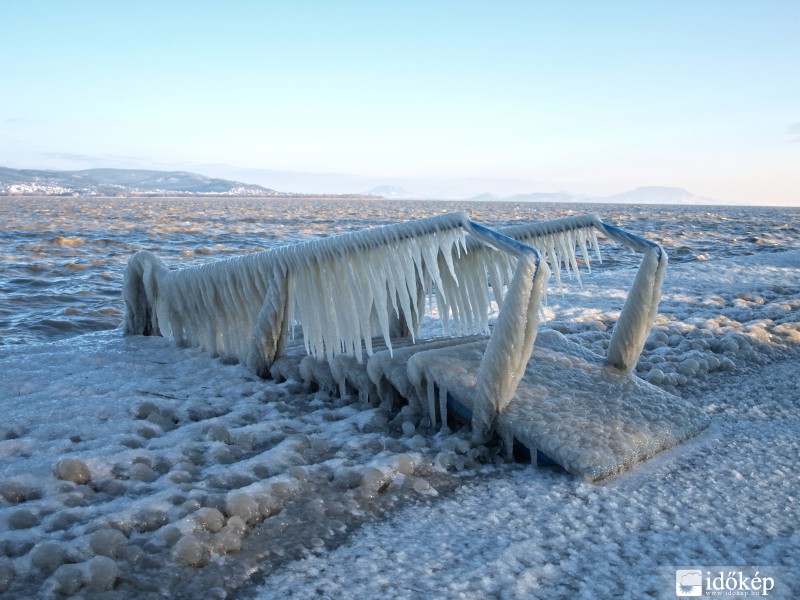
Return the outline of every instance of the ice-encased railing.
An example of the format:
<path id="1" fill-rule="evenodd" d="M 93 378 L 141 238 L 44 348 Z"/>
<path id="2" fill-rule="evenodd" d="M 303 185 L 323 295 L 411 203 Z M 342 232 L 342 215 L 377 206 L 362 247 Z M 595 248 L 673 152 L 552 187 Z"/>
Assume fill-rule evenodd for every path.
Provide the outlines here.
<path id="1" fill-rule="evenodd" d="M 473 405 L 473 427 L 482 432 L 491 431 L 496 415 L 507 407 L 525 370 L 535 340 L 540 306 L 552 265 L 559 281 L 563 270 L 579 278 L 577 249 L 588 269 L 590 248 L 599 255 L 596 231 L 646 255 L 613 333 L 607 361 L 625 373 L 635 365 L 657 310 L 667 258 L 662 247 L 607 224 L 592 215 L 505 228 L 503 234 L 475 224 L 463 213 L 454 213 L 291 245 L 195 267 L 172 271 L 150 252 L 140 252 L 131 259 L 125 277 L 126 333 L 162 334 L 184 345 L 198 346 L 216 355 L 243 362 L 265 377 L 273 360 L 280 355 L 295 324 L 301 325 L 306 352 L 333 365 L 338 354 L 352 355 L 361 363 L 363 353 L 372 354 L 372 337 L 381 335 L 390 351 L 393 337 L 405 332 L 415 339 L 427 295 L 435 297 L 444 330 L 449 335 L 451 319 L 459 336 L 488 332 L 488 307 L 492 298 L 502 307 L 479 367 Z"/>

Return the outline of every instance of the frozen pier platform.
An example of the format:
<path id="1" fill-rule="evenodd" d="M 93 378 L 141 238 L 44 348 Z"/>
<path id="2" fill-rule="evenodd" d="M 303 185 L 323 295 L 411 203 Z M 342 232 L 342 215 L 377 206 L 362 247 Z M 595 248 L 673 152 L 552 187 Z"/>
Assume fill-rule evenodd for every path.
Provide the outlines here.
<path id="1" fill-rule="evenodd" d="M 504 442 L 506 450 L 545 464 L 556 463 L 572 474 L 588 480 L 597 480 L 624 470 L 699 433 L 709 425 L 709 419 L 703 410 L 682 399 L 636 377 L 609 366 L 602 357 L 568 340 L 557 331 L 540 331 L 530 360 L 512 399 L 503 411 L 497 415 L 495 429 Z M 441 421 L 446 423 L 447 413 L 471 421 L 477 372 L 486 342 L 476 342 L 463 346 L 423 352 L 414 355 L 407 369 L 418 390 L 427 389 L 429 382 L 435 382 L 435 388 L 426 392 L 428 408 L 437 410 Z"/>

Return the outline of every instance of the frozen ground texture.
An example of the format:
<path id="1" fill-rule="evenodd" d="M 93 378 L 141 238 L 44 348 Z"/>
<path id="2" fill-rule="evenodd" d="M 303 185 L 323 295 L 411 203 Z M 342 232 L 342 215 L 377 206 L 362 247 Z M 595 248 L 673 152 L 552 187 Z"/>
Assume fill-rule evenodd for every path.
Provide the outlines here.
<path id="1" fill-rule="evenodd" d="M 356 398 L 335 400 L 297 385 L 258 380 L 241 367 L 226 365 L 196 350 L 176 348 L 161 338 L 123 337 L 116 331 L 86 335 L 56 343 L 0 347 L 0 392 L 4 418 L 0 427 L 0 587 L 4 598 L 57 597 L 109 598 L 212 597 L 448 598 L 673 597 L 674 567 L 749 564 L 771 569 L 786 598 L 798 596 L 800 436 L 798 362 L 800 355 L 800 252 L 794 251 L 671 265 L 658 319 L 637 369 L 641 376 L 698 404 L 713 418 L 711 428 L 699 437 L 600 485 L 583 483 L 558 471 L 504 463 L 492 447 L 471 447 L 466 432 L 437 433 L 404 412 L 360 405 Z M 585 289 L 549 295 L 545 324 L 590 350 L 605 349 L 632 271 L 611 268 L 584 279 Z"/>

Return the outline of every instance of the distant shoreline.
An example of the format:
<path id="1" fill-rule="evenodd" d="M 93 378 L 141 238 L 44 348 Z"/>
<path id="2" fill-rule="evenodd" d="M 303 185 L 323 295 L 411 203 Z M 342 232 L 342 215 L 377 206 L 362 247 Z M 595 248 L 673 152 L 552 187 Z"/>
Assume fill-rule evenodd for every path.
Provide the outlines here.
<path id="1" fill-rule="evenodd" d="M 20 199 L 24 198 L 37 199 L 77 199 L 92 200 L 121 199 L 194 199 L 198 198 L 211 199 L 215 198 L 222 199 L 261 199 L 265 200 L 286 199 L 308 199 L 331 200 L 341 199 L 374 200 L 388 200 L 384 197 L 358 194 L 293 194 L 289 193 L 269 194 L 246 194 L 186 193 L 176 194 L 150 193 L 115 195 L 52 194 L 16 194 L 0 193 L 0 198 L 11 198 Z"/>
<path id="2" fill-rule="evenodd" d="M 566 207 L 597 206 L 614 206 L 621 207 L 628 206 L 706 208 L 712 209 L 731 208 L 796 209 L 800 207 L 791 205 L 769 204 L 746 204 L 708 203 L 629 202 L 619 201 L 613 202 L 595 199 L 577 200 L 518 200 L 505 198 L 490 200 L 471 198 L 466 199 L 402 198 L 392 198 L 363 194 L 299 194 L 285 193 L 253 195 L 243 194 L 239 195 L 233 194 L 199 193 L 165 194 L 151 193 L 116 195 L 9 194 L 0 192 L 0 201 L 7 199 L 56 200 L 78 199 L 83 200 L 106 200 L 141 199 L 164 200 L 212 199 L 227 200 L 240 199 L 267 200 L 317 200 L 322 201 L 353 200 L 373 202 L 434 202 L 480 204 L 525 204 L 558 205 Z"/>

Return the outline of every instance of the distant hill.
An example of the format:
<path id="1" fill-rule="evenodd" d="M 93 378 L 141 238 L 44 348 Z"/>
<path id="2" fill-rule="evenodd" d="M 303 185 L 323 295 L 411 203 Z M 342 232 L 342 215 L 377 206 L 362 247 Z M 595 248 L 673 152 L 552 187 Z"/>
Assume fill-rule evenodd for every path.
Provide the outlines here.
<path id="1" fill-rule="evenodd" d="M 471 202 L 493 202 L 497 201 L 514 202 L 569 203 L 594 203 L 637 204 L 647 205 L 654 204 L 677 205 L 705 205 L 724 204 L 721 201 L 696 195 L 682 188 L 658 186 L 647 186 L 617 194 L 604 196 L 596 196 L 572 193 L 567 191 L 523 193 L 510 196 L 498 196 L 489 192 L 465 199 Z M 371 190 L 371 194 L 393 199 L 437 199 L 393 186 L 380 186 Z"/>
<path id="2" fill-rule="evenodd" d="M 472 202 L 492 202 L 500 200 L 496 195 L 489 193 L 483 193 L 476 196 L 466 199 Z"/>
<path id="3" fill-rule="evenodd" d="M 171 172 L 148 170 L 114 169 L 93 169 L 74 171 L 62 171 L 0 168 L 0 195 L 105 196 L 221 195 L 242 196 L 283 196 L 278 192 L 261 186 L 209 177 L 189 172 L 177 171 Z"/>
<path id="4" fill-rule="evenodd" d="M 623 193 L 590 199 L 593 201 L 610 203 L 633 204 L 681 204 L 685 205 L 710 204 L 719 204 L 719 201 L 709 198 L 697 196 L 682 188 L 670 187 L 648 186 L 650 187 L 641 187 Z"/>

